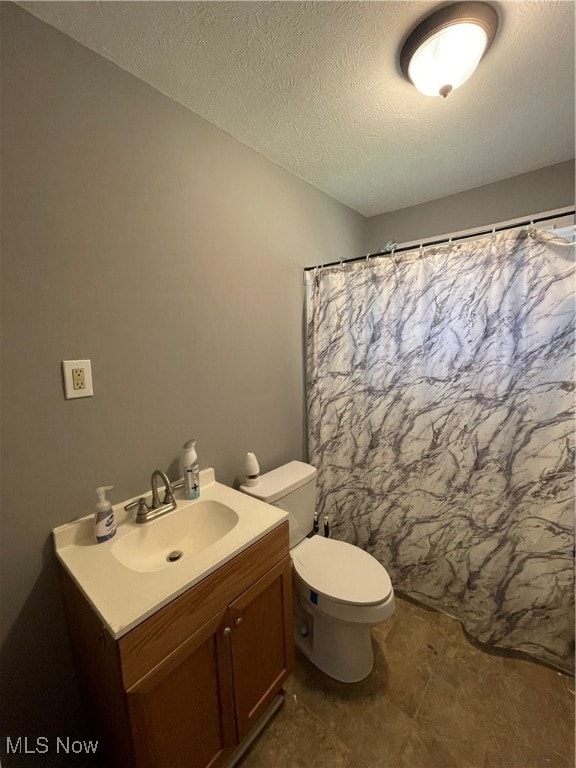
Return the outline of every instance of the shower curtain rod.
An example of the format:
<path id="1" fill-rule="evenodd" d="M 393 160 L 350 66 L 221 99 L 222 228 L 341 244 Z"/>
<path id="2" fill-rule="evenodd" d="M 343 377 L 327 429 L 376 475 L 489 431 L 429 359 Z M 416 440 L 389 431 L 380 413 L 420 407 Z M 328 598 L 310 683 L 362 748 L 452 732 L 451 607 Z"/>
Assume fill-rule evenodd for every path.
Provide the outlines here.
<path id="1" fill-rule="evenodd" d="M 554 213 L 533 217 L 529 219 L 512 223 L 498 225 L 494 227 L 454 236 L 437 239 L 426 240 L 419 243 L 397 247 L 393 240 L 388 243 L 384 249 L 364 256 L 354 257 L 319 265 L 305 267 L 304 272 L 366 260 L 375 257 L 391 257 L 398 253 L 417 250 L 421 248 L 454 243 L 458 241 L 487 235 L 497 232 L 524 227 L 576 214 L 576 208 L 570 207 Z"/>

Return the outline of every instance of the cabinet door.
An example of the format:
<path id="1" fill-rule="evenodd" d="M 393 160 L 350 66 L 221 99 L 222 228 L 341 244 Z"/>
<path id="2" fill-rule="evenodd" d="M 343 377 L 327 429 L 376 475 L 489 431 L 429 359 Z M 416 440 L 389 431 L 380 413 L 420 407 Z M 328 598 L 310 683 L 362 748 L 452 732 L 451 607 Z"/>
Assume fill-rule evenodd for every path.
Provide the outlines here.
<path id="1" fill-rule="evenodd" d="M 234 718 L 234 707 L 230 658 L 230 629 L 227 624 L 228 612 L 224 610 L 204 625 L 163 661 L 126 691 L 138 768 L 203 768 L 220 765 L 227 757 L 237 742 Z"/>
<path id="2" fill-rule="evenodd" d="M 287 557 L 271 570 L 230 605 L 230 617 L 236 717 L 239 741 L 245 736 L 269 705 L 293 667 L 294 651 L 292 629 L 291 560 Z"/>

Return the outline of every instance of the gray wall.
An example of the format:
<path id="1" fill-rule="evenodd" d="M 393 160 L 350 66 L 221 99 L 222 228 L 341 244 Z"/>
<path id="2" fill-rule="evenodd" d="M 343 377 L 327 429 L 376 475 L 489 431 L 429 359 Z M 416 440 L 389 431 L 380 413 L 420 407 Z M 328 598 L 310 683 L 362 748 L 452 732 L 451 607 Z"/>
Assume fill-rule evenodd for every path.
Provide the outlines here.
<path id="1" fill-rule="evenodd" d="M 377 251 L 382 245 L 391 240 L 401 243 L 494 224 L 499 222 L 522 217 L 575 204 L 575 170 L 574 159 L 565 162 L 429 202 L 376 216 L 367 219 L 364 251 Z"/>
<path id="2" fill-rule="evenodd" d="M 151 471 L 158 466 L 175 476 L 179 448 L 187 438 L 196 437 L 201 467 L 214 466 L 218 479 L 230 485 L 242 469 L 245 451 L 255 451 L 264 470 L 303 455 L 302 266 L 361 252 L 364 218 L 257 154 L 124 71 L 16 7 L 2 3 L 2 641 L 2 734 L 75 734 L 81 725 L 50 536 L 51 528 L 92 511 L 98 484 L 115 484 L 111 497 L 115 503 L 147 489 Z M 91 358 L 95 395 L 92 399 L 64 401 L 60 369 L 62 359 Z M 28 757 L 31 765 L 55 765 L 55 755 Z"/>

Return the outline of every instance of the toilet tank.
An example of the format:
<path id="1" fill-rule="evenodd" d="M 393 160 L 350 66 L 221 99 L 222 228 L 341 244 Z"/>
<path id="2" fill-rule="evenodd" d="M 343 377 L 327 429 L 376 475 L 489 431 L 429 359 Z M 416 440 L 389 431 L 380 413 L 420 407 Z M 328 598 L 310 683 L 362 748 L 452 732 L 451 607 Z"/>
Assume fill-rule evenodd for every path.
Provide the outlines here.
<path id="1" fill-rule="evenodd" d="M 292 461 L 261 476 L 258 484 L 254 486 L 240 486 L 240 490 L 265 502 L 287 511 L 289 515 L 290 547 L 294 546 L 307 536 L 312 529 L 316 497 L 316 469 L 310 465 L 299 461 Z"/>

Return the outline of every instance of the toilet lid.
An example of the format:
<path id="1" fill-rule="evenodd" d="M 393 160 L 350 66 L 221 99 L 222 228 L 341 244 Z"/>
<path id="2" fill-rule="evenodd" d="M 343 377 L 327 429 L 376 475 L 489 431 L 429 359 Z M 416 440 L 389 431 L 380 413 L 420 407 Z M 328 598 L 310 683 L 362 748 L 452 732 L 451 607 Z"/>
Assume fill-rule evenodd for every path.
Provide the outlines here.
<path id="1" fill-rule="evenodd" d="M 347 543 L 317 535 L 305 540 L 292 551 L 293 565 L 298 575 L 312 590 L 341 603 L 360 605 L 373 605 L 383 602 L 391 593 L 392 585 L 387 571 L 373 556 L 357 547 Z"/>

